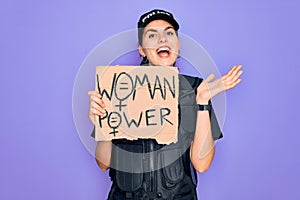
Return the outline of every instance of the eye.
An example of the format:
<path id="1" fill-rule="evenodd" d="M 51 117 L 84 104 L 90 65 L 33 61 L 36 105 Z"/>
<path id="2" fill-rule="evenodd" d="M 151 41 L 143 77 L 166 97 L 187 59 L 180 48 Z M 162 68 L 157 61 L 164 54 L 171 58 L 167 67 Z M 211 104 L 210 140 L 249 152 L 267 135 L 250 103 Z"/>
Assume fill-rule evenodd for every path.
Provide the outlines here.
<path id="1" fill-rule="evenodd" d="M 168 31 L 167 34 L 169 36 L 171 36 L 175 34 L 171 31 Z"/>
<path id="2" fill-rule="evenodd" d="M 157 37 L 156 36 L 156 34 L 154 33 L 150 33 L 148 36 L 149 39 Z"/>

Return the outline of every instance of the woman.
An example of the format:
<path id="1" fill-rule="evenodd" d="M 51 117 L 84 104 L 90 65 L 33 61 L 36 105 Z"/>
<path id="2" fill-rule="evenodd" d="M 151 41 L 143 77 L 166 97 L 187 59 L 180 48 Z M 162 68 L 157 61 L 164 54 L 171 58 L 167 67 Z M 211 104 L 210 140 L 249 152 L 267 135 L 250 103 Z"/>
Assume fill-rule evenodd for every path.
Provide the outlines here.
<path id="1" fill-rule="evenodd" d="M 107 142 L 98 142 L 96 153 L 96 160 L 99 166 L 103 170 L 107 170 L 112 164 L 115 168 L 110 168 L 110 174 L 112 181 L 112 187 L 108 199 L 197 199 L 196 190 L 197 181 L 195 171 L 202 172 L 206 171 L 211 165 L 214 155 L 214 140 L 222 137 L 209 100 L 223 91 L 228 90 L 234 87 L 241 81 L 240 76 L 242 73 L 241 66 L 234 66 L 227 74 L 218 79 L 214 80 L 214 74 L 209 75 L 204 81 L 198 78 L 180 75 L 179 114 L 180 125 L 178 132 L 178 141 L 176 144 L 164 145 L 158 144 L 154 139 L 140 139 L 133 141 L 129 141 L 125 139 L 120 139 Z M 143 59 L 141 65 L 160 66 L 169 66 L 173 67 L 177 59 L 180 46 L 180 42 L 178 38 L 178 32 L 179 26 L 172 14 L 166 11 L 156 9 L 142 15 L 138 21 L 139 52 Z M 89 91 L 90 100 L 89 119 L 95 124 L 95 116 L 105 116 L 105 105 L 100 96 L 96 91 Z M 134 169 L 136 165 L 140 166 L 140 171 L 120 171 L 117 166 L 128 165 L 128 160 L 131 159 L 130 155 L 127 157 L 120 153 L 119 149 L 144 155 L 142 159 L 134 162 L 128 167 Z M 170 157 L 176 157 L 172 161 L 169 160 Z M 190 92 L 195 95 L 185 95 Z M 195 106 L 185 106 L 188 105 L 197 105 L 197 110 Z"/>

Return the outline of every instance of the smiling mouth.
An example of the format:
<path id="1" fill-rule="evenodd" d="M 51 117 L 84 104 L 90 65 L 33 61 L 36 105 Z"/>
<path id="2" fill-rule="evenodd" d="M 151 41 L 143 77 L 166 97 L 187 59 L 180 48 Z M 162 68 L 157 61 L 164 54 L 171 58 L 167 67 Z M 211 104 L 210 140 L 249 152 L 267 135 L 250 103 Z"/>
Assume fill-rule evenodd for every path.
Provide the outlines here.
<path id="1" fill-rule="evenodd" d="M 171 52 L 170 47 L 164 46 L 165 47 L 161 47 L 157 49 L 157 54 L 161 57 L 168 57 L 169 56 Z"/>

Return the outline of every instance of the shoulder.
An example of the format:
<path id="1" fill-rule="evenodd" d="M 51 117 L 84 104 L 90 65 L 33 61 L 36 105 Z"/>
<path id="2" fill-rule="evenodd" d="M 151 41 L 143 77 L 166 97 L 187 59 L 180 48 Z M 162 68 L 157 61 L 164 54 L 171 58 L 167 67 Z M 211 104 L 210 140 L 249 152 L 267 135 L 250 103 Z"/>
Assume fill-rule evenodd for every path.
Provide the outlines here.
<path id="1" fill-rule="evenodd" d="M 203 80 L 202 78 L 197 77 L 188 75 L 180 74 L 179 75 L 179 81 L 182 82 L 188 82 L 195 90 L 198 87 Z"/>

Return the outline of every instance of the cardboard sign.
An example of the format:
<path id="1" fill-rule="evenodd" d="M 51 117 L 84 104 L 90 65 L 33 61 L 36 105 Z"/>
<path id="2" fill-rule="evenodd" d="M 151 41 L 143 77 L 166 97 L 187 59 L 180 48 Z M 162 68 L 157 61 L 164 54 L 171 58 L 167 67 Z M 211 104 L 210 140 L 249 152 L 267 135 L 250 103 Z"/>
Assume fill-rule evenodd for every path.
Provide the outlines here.
<path id="1" fill-rule="evenodd" d="M 130 140 L 141 138 L 151 138 L 156 139 L 158 143 L 164 144 L 168 144 L 172 142 L 177 142 L 178 122 L 178 97 L 179 93 L 178 78 L 178 69 L 175 67 L 157 66 L 153 67 L 147 66 L 98 66 L 96 69 L 96 89 L 101 95 L 106 107 L 106 114 L 102 117 L 97 117 L 95 129 L 95 139 L 98 141 L 104 141 L 121 138 L 126 138 Z"/>

